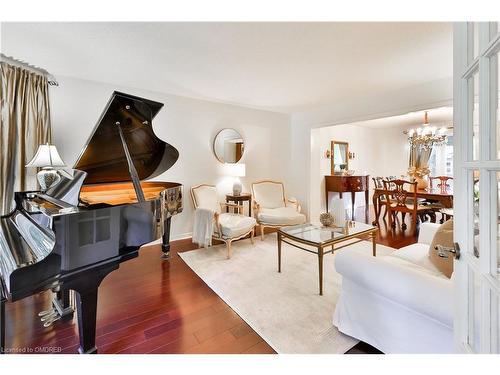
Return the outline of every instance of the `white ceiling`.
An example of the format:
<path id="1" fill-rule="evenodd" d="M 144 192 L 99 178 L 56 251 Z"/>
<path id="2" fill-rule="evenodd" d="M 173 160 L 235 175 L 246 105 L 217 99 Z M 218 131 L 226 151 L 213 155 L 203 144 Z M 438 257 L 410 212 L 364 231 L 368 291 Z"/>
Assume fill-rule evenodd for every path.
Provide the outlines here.
<path id="1" fill-rule="evenodd" d="M 424 115 L 425 111 L 417 111 L 395 116 L 387 117 L 371 120 L 363 121 L 352 123 L 354 125 L 372 128 L 379 128 L 398 127 L 407 128 L 418 127 L 422 125 L 424 121 Z M 440 107 L 427 110 L 428 114 L 428 118 L 430 125 L 442 126 L 446 126 L 448 127 L 453 126 L 453 107 Z"/>
<path id="2" fill-rule="evenodd" d="M 359 95 L 374 95 L 452 76 L 452 23 L 111 23 L 2 23 L 2 53 L 44 68 L 55 74 L 199 98 L 221 101 L 289 113 L 308 110 L 321 106 L 333 104 L 338 100 Z"/>

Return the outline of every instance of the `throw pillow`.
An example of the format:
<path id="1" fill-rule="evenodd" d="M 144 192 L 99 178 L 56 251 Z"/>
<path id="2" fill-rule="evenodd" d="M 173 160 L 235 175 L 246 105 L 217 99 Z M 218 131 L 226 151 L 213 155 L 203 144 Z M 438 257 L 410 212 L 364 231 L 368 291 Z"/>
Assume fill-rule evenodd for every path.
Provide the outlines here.
<path id="1" fill-rule="evenodd" d="M 441 272 L 446 276 L 450 278 L 453 272 L 453 263 L 454 257 L 452 253 L 447 253 L 448 258 L 439 257 L 438 251 L 435 246 L 440 245 L 446 247 L 454 247 L 453 234 L 453 219 L 451 219 L 441 225 L 437 230 L 435 234 L 429 249 L 429 254 L 430 260 L 436 267 Z"/>

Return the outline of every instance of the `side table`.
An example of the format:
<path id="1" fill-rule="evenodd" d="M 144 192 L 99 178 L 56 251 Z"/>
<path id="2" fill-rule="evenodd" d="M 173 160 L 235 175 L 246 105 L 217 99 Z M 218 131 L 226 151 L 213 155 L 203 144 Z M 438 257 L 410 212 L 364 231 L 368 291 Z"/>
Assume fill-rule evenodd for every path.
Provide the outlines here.
<path id="1" fill-rule="evenodd" d="M 238 205 L 242 205 L 243 206 L 245 201 L 248 201 L 248 210 L 250 218 L 252 215 L 252 209 L 251 204 L 252 198 L 252 194 L 248 193 L 241 193 L 240 195 L 226 194 L 226 203 L 228 203 L 232 202 Z M 229 208 L 227 207 L 225 212 L 229 212 Z"/>

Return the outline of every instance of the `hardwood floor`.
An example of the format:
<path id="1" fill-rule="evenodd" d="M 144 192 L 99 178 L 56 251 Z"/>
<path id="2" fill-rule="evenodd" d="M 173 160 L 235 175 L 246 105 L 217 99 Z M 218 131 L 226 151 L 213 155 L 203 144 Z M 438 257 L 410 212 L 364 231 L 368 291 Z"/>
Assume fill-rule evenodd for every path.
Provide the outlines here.
<path id="1" fill-rule="evenodd" d="M 158 245 L 142 248 L 138 258 L 124 263 L 104 280 L 100 287 L 97 323 L 97 346 L 100 353 L 242 353 L 263 354 L 274 353 L 273 349 L 258 335 L 193 272 L 176 253 L 196 248 L 189 240 L 172 241 L 171 259 L 165 262 L 160 259 L 161 251 Z M 57 322 L 51 327 L 44 329 L 36 314 L 50 307 L 50 293 L 46 292 L 7 305 L 6 348 L 30 348 L 33 354 L 48 346 L 61 353 L 76 353 L 78 345 L 76 319 L 71 322 Z M 381 220 L 378 243 L 398 248 L 417 241 L 409 228 L 405 231 L 398 229 L 389 232 L 385 223 Z M 362 342 L 347 353 L 381 353 L 376 349 Z M 359 221 L 364 220 L 364 213 L 361 209 L 355 214 Z"/>

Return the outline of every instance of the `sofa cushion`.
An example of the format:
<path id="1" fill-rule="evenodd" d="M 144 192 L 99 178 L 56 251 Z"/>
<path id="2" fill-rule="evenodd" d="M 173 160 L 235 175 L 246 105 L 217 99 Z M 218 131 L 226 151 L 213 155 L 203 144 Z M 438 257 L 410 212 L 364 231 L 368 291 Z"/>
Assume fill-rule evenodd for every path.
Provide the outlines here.
<path id="1" fill-rule="evenodd" d="M 443 274 L 450 278 L 453 272 L 453 265 L 454 257 L 452 253 L 448 253 L 448 258 L 442 258 L 438 256 L 438 251 L 435 246 L 440 245 L 446 247 L 454 247 L 453 234 L 453 219 L 451 219 L 441 225 L 438 229 L 428 250 L 429 257 L 430 261 L 434 264 L 436 268 L 440 270 Z"/>
<path id="2" fill-rule="evenodd" d="M 261 208 L 258 214 L 258 218 L 261 223 L 275 225 L 295 225 L 302 224 L 306 222 L 306 218 L 304 214 L 299 213 L 294 207 L 286 206 L 288 207 L 270 208 Z"/>
<path id="3" fill-rule="evenodd" d="M 428 248 L 431 243 L 434 237 L 435 233 L 440 226 L 440 224 L 436 223 L 425 222 L 420 225 L 420 226 L 418 238 L 418 243 L 426 244 Z"/>
<path id="4" fill-rule="evenodd" d="M 223 213 L 219 215 L 219 224 L 220 222 L 223 237 L 228 238 L 233 238 L 238 237 L 250 231 L 256 224 L 256 220 L 251 217 L 230 213 Z"/>
<path id="5" fill-rule="evenodd" d="M 431 261 L 429 255 L 429 247 L 427 244 L 415 243 L 397 250 L 393 251 L 390 256 L 398 258 L 419 266 L 424 268 L 429 271 L 430 271 L 438 276 L 443 276 L 441 272 Z"/>

